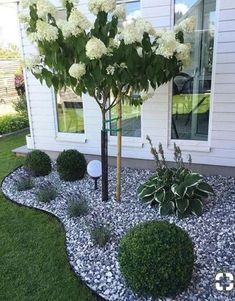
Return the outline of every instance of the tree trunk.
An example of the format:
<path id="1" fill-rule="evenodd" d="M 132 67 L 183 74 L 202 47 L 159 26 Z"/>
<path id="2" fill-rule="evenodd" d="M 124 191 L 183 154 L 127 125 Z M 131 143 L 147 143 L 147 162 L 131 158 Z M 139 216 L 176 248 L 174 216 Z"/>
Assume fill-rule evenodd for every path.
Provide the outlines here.
<path id="1" fill-rule="evenodd" d="M 116 178 L 117 176 L 116 191 L 116 199 L 119 203 L 121 200 L 121 176 L 122 158 L 122 103 L 121 99 L 118 100 L 117 109 L 118 116 L 117 127 L 118 128 L 117 135 L 117 173 Z"/>
<path id="2" fill-rule="evenodd" d="M 102 121 L 101 140 L 101 154 L 102 172 L 102 201 L 108 201 L 108 137 L 106 127 L 105 115 L 105 111 L 103 112 L 102 113 Z"/>

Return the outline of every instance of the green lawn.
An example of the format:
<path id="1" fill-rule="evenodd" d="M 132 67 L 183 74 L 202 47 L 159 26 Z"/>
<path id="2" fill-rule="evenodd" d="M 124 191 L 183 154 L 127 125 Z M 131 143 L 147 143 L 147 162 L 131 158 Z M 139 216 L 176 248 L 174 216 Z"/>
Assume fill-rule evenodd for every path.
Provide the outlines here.
<path id="1" fill-rule="evenodd" d="M 71 271 L 69 265 L 64 247 L 64 233 L 61 225 L 56 219 L 45 214 L 28 208 L 18 206 L 5 199 L 0 193 L 0 300 L 3 301 L 60 301 L 92 301 L 97 300 L 91 294 L 89 290 L 80 284 L 78 280 Z M 22 163 L 22 159 L 16 158 L 12 155 L 11 150 L 25 143 L 25 134 L 16 137 L 0 140 L 0 177 L 1 179 L 14 168 Z"/>

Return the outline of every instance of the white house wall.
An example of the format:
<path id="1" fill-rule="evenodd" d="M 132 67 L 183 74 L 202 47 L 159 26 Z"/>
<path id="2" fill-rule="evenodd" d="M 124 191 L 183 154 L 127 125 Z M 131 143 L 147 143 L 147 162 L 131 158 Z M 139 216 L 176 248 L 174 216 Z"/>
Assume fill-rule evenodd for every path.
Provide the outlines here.
<path id="1" fill-rule="evenodd" d="M 214 84 L 213 102 L 211 110 L 210 132 L 208 144 L 197 142 L 180 143 L 185 153 L 191 153 L 193 158 L 194 163 L 228 166 L 235 166 L 235 0 L 218 1 L 218 31 L 216 35 L 217 42 L 215 47 Z M 86 140 L 78 142 L 80 137 L 75 133 L 71 141 L 65 140 L 57 136 L 56 121 L 56 113 L 55 102 L 52 91 L 35 79 L 32 74 L 27 72 L 26 76 L 31 118 L 32 119 L 31 130 L 35 148 L 52 151 L 60 151 L 67 149 L 75 148 L 86 154 L 100 154 L 100 140 L 101 116 L 96 102 L 90 97 L 86 95 L 83 96 L 84 103 L 85 123 L 85 136 Z M 172 145 L 169 139 L 170 127 L 171 83 L 157 90 L 153 98 L 145 103 L 142 109 L 142 139 L 127 142 L 124 138 L 123 156 L 129 158 L 150 159 L 152 158 L 149 152 L 149 146 L 146 142 L 145 138 L 147 134 L 150 135 L 154 143 L 162 142 L 167 152 L 167 160 L 173 160 Z M 171 28 L 173 21 L 173 0 L 141 0 L 142 16 L 152 22 L 156 28 Z M 26 57 L 35 52 L 34 47 L 29 43 L 23 30 L 22 33 L 23 52 Z M 110 138 L 109 156 L 116 156 L 115 142 Z M 80 8 L 88 15 L 86 0 L 80 1 Z"/>

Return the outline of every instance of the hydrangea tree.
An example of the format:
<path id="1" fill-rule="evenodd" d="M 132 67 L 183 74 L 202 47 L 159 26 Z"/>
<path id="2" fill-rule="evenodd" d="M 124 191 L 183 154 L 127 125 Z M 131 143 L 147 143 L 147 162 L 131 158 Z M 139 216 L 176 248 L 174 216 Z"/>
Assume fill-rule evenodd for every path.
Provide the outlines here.
<path id="1" fill-rule="evenodd" d="M 70 86 L 79 97 L 83 93 L 87 93 L 94 98 L 100 108 L 102 115 L 101 146 L 102 162 L 102 200 L 108 200 L 108 157 L 107 134 L 109 130 L 106 115 L 114 106 L 118 104 L 118 139 L 119 143 L 118 156 L 117 199 L 120 200 L 121 132 L 121 105 L 124 100 L 136 105 L 143 103 L 143 92 L 147 94 L 150 88 L 155 89 L 171 80 L 181 69 L 184 63 L 189 57 L 189 45 L 184 44 L 184 38 L 183 31 L 192 29 L 193 20 L 185 21 L 173 31 L 167 31 L 157 32 L 149 22 L 141 18 L 130 20 L 125 20 L 125 7 L 116 5 L 116 0 L 88 0 L 89 11 L 95 15 L 95 20 L 92 24 L 87 18 L 71 0 L 64 0 L 63 5 L 66 12 L 66 19 L 58 19 L 56 7 L 45 0 L 21 0 L 22 8 L 28 8 L 29 14 L 21 17 L 21 21 L 25 23 L 29 39 L 37 45 L 39 56 L 27 60 L 27 66 L 38 80 L 45 81 L 48 87 L 54 86 L 55 92 Z"/>

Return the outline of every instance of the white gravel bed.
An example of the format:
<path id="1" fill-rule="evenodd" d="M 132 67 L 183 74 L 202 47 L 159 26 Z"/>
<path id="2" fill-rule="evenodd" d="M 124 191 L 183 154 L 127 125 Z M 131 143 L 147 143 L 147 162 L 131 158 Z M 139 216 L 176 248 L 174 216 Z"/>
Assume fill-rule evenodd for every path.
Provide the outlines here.
<path id="1" fill-rule="evenodd" d="M 201 217 L 194 216 L 181 220 L 174 217 L 161 217 L 156 209 L 141 204 L 136 195 L 136 191 L 139 185 L 147 180 L 152 173 L 145 170 L 123 169 L 122 177 L 123 181 L 122 194 L 122 203 L 117 203 L 114 198 L 115 190 L 115 178 L 116 172 L 115 168 L 109 168 L 109 180 L 110 200 L 105 203 L 101 201 L 101 188 L 94 192 L 94 181 L 87 176 L 83 180 L 74 182 L 65 182 L 60 180 L 55 170 L 49 176 L 36 178 L 34 180 L 36 187 L 46 181 L 50 181 L 58 188 L 59 194 L 55 200 L 48 204 L 38 202 L 35 193 L 35 188 L 24 192 L 17 192 L 15 186 L 15 180 L 26 171 L 21 167 L 5 178 L 2 184 L 3 193 L 12 200 L 20 204 L 40 209 L 49 212 L 58 217 L 64 225 L 66 233 L 66 245 L 69 261 L 76 274 L 93 290 L 107 300 L 114 301 L 147 301 L 142 297 L 136 296 L 131 290 L 126 287 L 124 279 L 120 272 L 117 260 L 119 239 L 132 227 L 144 221 L 151 220 L 166 220 L 183 228 L 188 232 L 194 243 L 196 259 L 192 282 L 187 291 L 177 296 L 174 300 L 181 301 L 187 300 L 213 301 L 217 300 L 224 301 L 235 300 L 235 289 L 229 292 L 218 292 L 215 287 L 215 276 L 219 271 L 230 272 L 235 276 L 235 244 L 234 240 L 235 226 L 235 178 L 213 176 L 205 178 L 215 188 L 216 196 L 204 201 L 204 211 Z M 78 218 L 70 218 L 67 214 L 67 200 L 70 195 L 80 191 L 88 200 L 90 211 L 87 216 Z M 89 233 L 89 226 L 98 221 L 110 227 L 112 232 L 111 240 L 103 249 L 94 245 Z"/>

